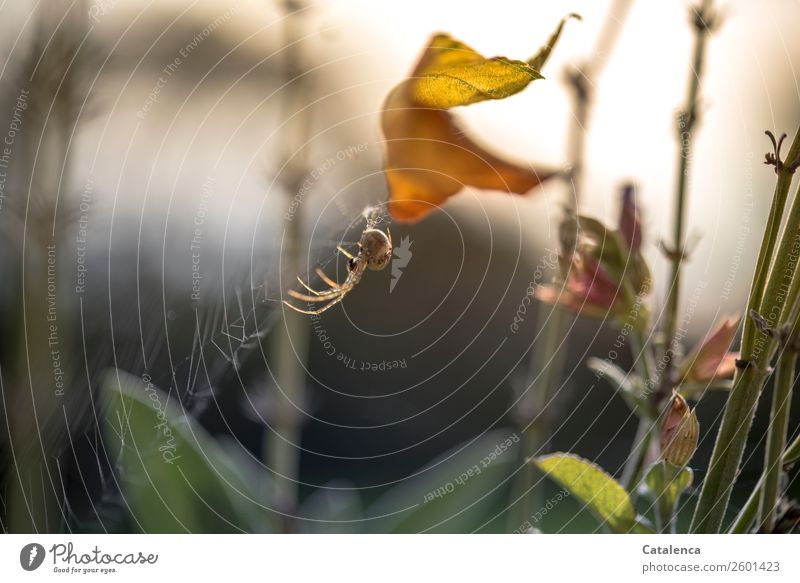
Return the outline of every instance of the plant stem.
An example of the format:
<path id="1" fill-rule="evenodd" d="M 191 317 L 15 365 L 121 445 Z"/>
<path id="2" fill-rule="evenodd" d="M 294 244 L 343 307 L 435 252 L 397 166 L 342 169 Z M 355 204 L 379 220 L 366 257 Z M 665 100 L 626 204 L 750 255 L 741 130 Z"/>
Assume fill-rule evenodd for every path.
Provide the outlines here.
<path id="1" fill-rule="evenodd" d="M 800 435 L 798 435 L 793 441 L 786 449 L 783 456 L 782 460 L 784 465 L 792 463 L 800 459 Z"/>
<path id="2" fill-rule="evenodd" d="M 652 411 L 645 411 L 644 414 L 639 414 L 640 418 L 631 453 L 629 456 L 621 478 L 622 484 L 627 490 L 632 491 L 640 481 L 643 473 L 656 425 Z M 640 373 L 647 388 L 655 381 L 655 370 L 651 358 L 651 354 L 644 340 L 641 330 L 635 328 L 630 335 L 632 354 L 637 363 L 640 363 Z"/>
<path id="3" fill-rule="evenodd" d="M 533 417 L 527 425 L 521 425 L 520 460 L 523 465 L 512 490 L 514 500 L 522 496 L 515 524 L 509 523 L 510 528 L 514 530 L 529 520 L 531 507 L 538 507 L 537 499 L 541 498 L 541 492 L 532 492 L 535 474 L 533 465 L 527 462 L 528 458 L 536 454 L 545 444 L 549 436 L 549 430 L 547 420 L 543 410 L 549 401 L 558 380 L 558 372 L 562 370 L 565 352 L 557 350 L 559 341 L 563 338 L 565 312 L 557 305 L 551 312 L 542 332 L 544 339 L 544 346 L 541 351 L 533 351 L 530 367 L 531 375 L 541 372 L 537 379 L 530 382 L 525 390 L 527 394 L 521 398 L 530 402 L 530 406 L 521 406 L 522 410 L 530 410 Z"/>
<path id="4" fill-rule="evenodd" d="M 678 125 L 678 169 L 675 200 L 673 248 L 670 253 L 671 265 L 671 275 L 666 305 L 666 319 L 664 327 L 664 339 L 666 346 L 664 357 L 665 363 L 661 394 L 667 393 L 671 378 L 672 360 L 676 350 L 675 339 L 680 301 L 681 271 L 685 258 L 684 231 L 686 198 L 693 133 L 698 116 L 698 103 L 704 60 L 706 43 L 711 27 L 708 20 L 712 18 L 712 0 L 703 0 L 702 4 L 697 8 L 694 20 L 695 30 L 695 40 L 692 67 L 685 106 Z"/>
<path id="5" fill-rule="evenodd" d="M 59 533 L 69 529 L 73 516 L 62 487 L 66 478 L 59 461 L 66 455 L 66 443 L 82 424 L 80 411 L 86 410 L 78 389 L 75 362 L 80 354 L 73 335 L 77 296 L 63 293 L 61 261 L 69 261 L 68 229 L 75 225 L 69 211 L 59 213 L 70 201 L 74 165 L 70 143 L 81 117 L 75 104 L 86 98 L 87 87 L 80 82 L 85 70 L 86 51 L 80 47 L 89 27 L 85 5 L 58 0 L 37 6 L 31 14 L 36 30 L 29 46 L 3 89 L 3 103 L 6 97 L 21 98 L 21 90 L 27 95 L 23 131 L 18 134 L 10 164 L 4 164 L 2 181 L 18 196 L 4 200 L 14 218 L 5 213 L 3 228 L 11 245 L 5 245 L 4 280 L 10 292 L 3 302 L 4 341 L 0 343 L 5 421 L 0 482 L 3 501 L 0 520 L 10 533 Z M 61 391 L 54 385 L 53 366 L 56 355 L 67 390 Z"/>
<path id="6" fill-rule="evenodd" d="M 694 533 L 718 533 L 722 523 L 754 413 L 759 391 L 769 374 L 766 367 L 760 361 L 758 365 L 751 365 L 743 371 L 739 369 L 729 396 L 717 438 L 706 478 L 703 485 L 690 530 Z"/>
<path id="7" fill-rule="evenodd" d="M 764 464 L 764 480 L 759 509 L 759 519 L 760 531 L 771 532 L 774 526 L 775 512 L 779 496 L 779 480 L 782 469 L 781 459 L 786 443 L 786 435 L 789 418 L 789 412 L 797 358 L 797 353 L 793 350 L 785 349 L 780 356 L 776 371 L 776 379 L 774 384 L 772 404 Z"/>
<path id="8" fill-rule="evenodd" d="M 769 336 L 759 333 L 752 318 L 745 318 L 740 360 L 742 367 L 737 370 L 725 409 L 707 474 L 693 518 L 691 532 L 714 533 L 719 532 L 730 497 L 762 387 L 770 373 L 769 367 L 778 345 L 775 335 Z M 763 294 L 750 292 L 750 302 L 761 298 L 758 306 L 749 305 L 747 310 L 757 309 L 765 318 L 770 328 L 779 329 L 795 308 L 800 290 L 800 281 L 796 281 L 797 254 L 795 241 L 800 224 L 800 199 L 796 196 L 789 213 L 784 231 L 779 241 L 772 268 L 760 284 L 765 287 Z M 777 168 L 779 177 L 775 197 L 779 200 L 785 200 L 791 181 L 792 169 L 788 166 L 779 164 Z M 800 129 L 787 159 L 792 162 L 800 151 Z M 780 221 L 776 220 L 766 227 L 778 231 Z M 772 238 L 778 235 L 764 236 L 764 242 L 769 245 Z M 787 280 L 791 283 L 788 293 L 784 292 Z M 781 174 L 789 174 L 788 180 Z M 754 280 L 754 286 L 760 283 Z"/>
<path id="9" fill-rule="evenodd" d="M 650 419 L 643 416 L 640 419 L 636 434 L 634 439 L 632 452 L 629 456 L 621 478 L 622 485 L 629 491 L 633 491 L 641 480 L 643 474 L 655 427 L 655 423 Z"/>
<path id="10" fill-rule="evenodd" d="M 764 294 L 778 236 L 787 198 L 793 177 L 793 172 L 788 168 L 779 166 L 776 170 L 778 178 L 776 184 L 769 215 L 756 265 L 756 270 L 748 301 L 747 312 L 761 309 Z M 800 128 L 795 135 L 786 158 L 790 162 L 800 157 Z M 756 330 L 754 326 L 748 326 L 746 321 L 742 339 L 742 347 L 751 347 L 755 339 Z"/>
<path id="11" fill-rule="evenodd" d="M 678 499 L 672 499 L 668 494 L 670 487 L 680 473 L 680 469 L 667 462 L 663 462 L 663 489 L 658 498 L 656 513 L 658 533 L 674 533 L 675 525 L 675 511 Z"/>
<path id="12" fill-rule="evenodd" d="M 596 78 L 612 51 L 633 0 L 616 0 L 610 10 L 598 39 L 594 59 L 569 74 L 569 85 L 573 95 L 573 120 L 568 133 L 567 157 L 571 168 L 570 175 L 573 187 L 572 196 L 565 201 L 568 214 L 576 214 L 580 199 L 583 164 L 592 86 L 589 75 Z M 534 393 L 537 403 L 548 403 L 557 380 L 557 373 L 562 370 L 565 354 L 562 350 L 556 354 L 555 347 L 563 337 L 565 312 L 557 307 L 552 312 L 542 333 L 545 339 L 545 351 L 534 355 L 531 361 L 531 371 L 541 371 L 538 382 L 530 381 L 526 390 Z M 526 463 L 527 459 L 543 446 L 549 435 L 546 419 L 541 414 L 541 410 L 533 408 L 533 412 L 538 418 L 522 428 L 523 433 L 520 454 L 521 463 Z M 522 494 L 523 499 L 520 505 L 519 521 L 517 525 L 509 524 L 513 530 L 528 520 L 534 476 L 534 469 L 527 463 L 521 470 L 512 490 L 513 501 Z"/>
<path id="13" fill-rule="evenodd" d="M 270 494 L 275 508 L 283 515 L 283 530 L 291 533 L 294 529 L 294 516 L 297 510 L 300 445 L 303 421 L 301 412 L 305 398 L 306 373 L 305 368 L 310 334 L 307 320 L 293 313 L 287 315 L 269 339 L 274 379 L 275 402 L 270 431 L 265 431 L 263 442 L 264 465 L 275 475 Z M 305 110 L 293 117 L 293 109 L 304 102 L 307 89 L 301 74 L 302 54 L 297 40 L 302 37 L 305 22 L 299 4 L 292 0 L 284 0 L 283 7 L 285 13 L 284 30 L 286 51 L 284 55 L 284 79 L 287 84 L 282 105 L 286 111 L 286 117 L 295 120 L 296 126 L 287 128 L 286 151 L 287 159 L 285 180 L 288 205 L 292 196 L 299 191 L 308 168 L 305 153 L 297 150 L 308 135 L 309 112 Z M 293 219 L 286 224 L 284 236 L 285 270 L 293 276 L 300 272 L 300 261 L 302 213 L 299 208 Z"/>
<path id="14" fill-rule="evenodd" d="M 763 475 L 762 475 L 744 506 L 734 521 L 728 532 L 732 534 L 742 534 L 747 533 L 758 509 L 759 505 L 761 490 L 763 483 Z"/>
<path id="15" fill-rule="evenodd" d="M 762 474 L 753 491 L 734 521 L 729 531 L 732 534 L 742 534 L 748 531 L 759 507 L 759 503 L 761 498 L 761 491 L 764 481 L 764 475 Z M 793 441 L 785 450 L 781 459 L 781 465 L 784 466 L 793 462 L 800 458 L 800 435 L 793 440 Z"/>
<path id="16" fill-rule="evenodd" d="M 758 310 L 762 301 L 767 277 L 770 271 L 770 267 L 783 215 L 791 181 L 791 174 L 779 173 L 774 193 L 767 224 L 756 264 L 756 270 L 747 306 L 749 310 Z M 751 326 L 748 330 L 749 334 L 742 337 L 742 344 L 752 344 L 756 329 Z M 795 136 L 795 142 L 800 146 L 800 130 Z"/>

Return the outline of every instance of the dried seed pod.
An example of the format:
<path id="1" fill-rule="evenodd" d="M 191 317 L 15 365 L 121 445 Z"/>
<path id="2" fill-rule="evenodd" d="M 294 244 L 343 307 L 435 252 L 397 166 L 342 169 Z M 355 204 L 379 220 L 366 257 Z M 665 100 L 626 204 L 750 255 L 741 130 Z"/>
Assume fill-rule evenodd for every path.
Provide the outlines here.
<path id="1" fill-rule="evenodd" d="M 662 458 L 669 463 L 678 467 L 683 467 L 690 461 L 696 449 L 699 436 L 699 423 L 694 409 L 690 409 L 685 399 L 673 390 L 673 397 L 669 404 L 669 408 L 661 428 L 661 442 Z"/>

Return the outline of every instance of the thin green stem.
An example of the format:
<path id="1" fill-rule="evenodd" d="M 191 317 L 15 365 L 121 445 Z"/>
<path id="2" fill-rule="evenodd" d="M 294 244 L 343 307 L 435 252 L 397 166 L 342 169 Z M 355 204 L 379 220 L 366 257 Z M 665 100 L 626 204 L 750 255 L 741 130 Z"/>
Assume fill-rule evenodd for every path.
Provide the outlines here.
<path id="1" fill-rule="evenodd" d="M 595 55 L 603 55 L 603 59 L 597 59 L 572 72 L 570 76 L 570 86 L 573 98 L 573 120 L 567 136 L 567 156 L 571 167 L 570 176 L 573 187 L 573 196 L 565 200 L 567 212 L 573 215 L 577 213 L 581 195 L 581 182 L 588 122 L 590 110 L 592 84 L 589 75 L 600 70 L 611 51 L 630 7 L 631 0 L 617 0 L 599 37 L 598 45 L 603 51 L 595 51 Z M 547 404 L 557 381 L 557 375 L 562 369 L 565 358 L 565 352 L 555 352 L 555 348 L 563 337 L 565 313 L 558 307 L 552 312 L 543 332 L 545 340 L 545 351 L 534 355 L 531 364 L 531 371 L 542 371 L 537 382 L 530 381 L 528 390 L 534 393 L 538 403 Z M 542 447 L 549 435 L 546 418 L 542 414 L 542 410 L 533 408 L 534 414 L 539 416 L 523 429 L 520 457 L 522 463 Z M 541 492 L 532 494 L 535 471 L 529 463 L 521 469 L 512 489 L 513 499 L 523 496 L 519 509 L 519 524 L 526 522 L 530 516 L 529 511 L 536 497 L 541 497 Z"/>
<path id="2" fill-rule="evenodd" d="M 549 431 L 544 409 L 549 401 L 559 378 L 558 374 L 562 369 L 565 353 L 556 349 L 563 336 L 566 312 L 557 305 L 551 312 L 542 332 L 544 343 L 543 349 L 533 351 L 530 367 L 531 374 L 541 371 L 538 377 L 530 382 L 525 390 L 526 394 L 523 398 L 529 402 L 530 406 L 521 405 L 521 410 L 530 410 L 533 417 L 528 424 L 521 426 L 520 460 L 523 465 L 513 486 L 514 499 L 521 497 L 518 513 L 514 524 L 508 523 L 512 530 L 525 523 L 530 517 L 532 507 L 538 507 L 537 498 L 541 498 L 541 492 L 536 492 L 533 487 L 535 472 L 532 464 L 527 463 L 527 459 L 541 450 L 549 436 Z"/>
<path id="3" fill-rule="evenodd" d="M 740 363 L 725 409 L 707 474 L 694 515 L 691 532 L 716 533 L 720 530 L 744 450 L 760 393 L 770 373 L 770 365 L 779 345 L 775 334 L 768 336 L 758 331 L 752 318 L 745 318 Z M 800 197 L 795 196 L 784 230 L 779 240 L 773 266 L 763 284 L 765 288 L 758 308 L 769 327 L 779 330 L 794 309 L 800 295 L 800 281 L 794 281 L 798 258 L 798 231 L 800 227 Z M 791 183 L 791 166 L 778 164 L 779 182 L 783 191 L 776 192 L 776 197 L 785 198 Z M 789 172 L 789 182 L 781 179 L 781 174 Z M 767 227 L 777 230 L 779 225 L 777 221 Z M 770 238 L 764 237 L 768 245 Z"/>
<path id="4" fill-rule="evenodd" d="M 738 370 L 730 393 L 716 441 L 709 468 L 694 515 L 690 531 L 698 533 L 718 533 L 723 520 L 744 448 L 760 390 L 768 375 L 768 370 L 760 359 L 758 364 L 752 364 L 743 370 Z M 774 354 L 774 348 L 769 351 Z"/>
<path id="5" fill-rule="evenodd" d="M 677 499 L 673 499 L 668 493 L 672 484 L 680 473 L 680 469 L 667 462 L 663 462 L 663 478 L 663 489 L 658 498 L 656 513 L 657 528 L 659 533 L 673 533 L 675 528 L 675 511 L 677 503 Z"/>
<path id="6" fill-rule="evenodd" d="M 783 458 L 783 463 L 788 464 L 796 462 L 800 457 L 800 435 L 798 435 L 793 441 L 786 449 Z"/>
<path id="7" fill-rule="evenodd" d="M 634 490 L 642 478 L 655 427 L 654 421 L 646 417 L 641 417 L 635 438 L 634 437 L 633 448 L 622 474 L 621 481 L 623 487 L 630 491 Z"/>
<path id="8" fill-rule="evenodd" d="M 779 481 L 782 468 L 781 458 L 786 444 L 786 434 L 788 426 L 792 388 L 794 381 L 797 353 L 793 350 L 785 349 L 779 359 L 776 371 L 776 378 L 774 386 L 770 419 L 764 463 L 764 481 L 759 508 L 759 520 L 760 530 L 764 532 L 771 532 L 774 527 L 776 509 L 779 496 Z"/>
<path id="9" fill-rule="evenodd" d="M 777 239 L 791 180 L 791 175 L 779 174 L 765 231 L 756 265 L 756 270 L 748 302 L 748 313 L 752 310 L 758 310 L 762 301 L 767 277 L 769 273 L 775 246 Z M 750 345 L 754 339 L 755 327 L 751 326 L 747 329 L 748 335 L 743 335 L 742 344 Z M 800 130 L 795 139 L 800 138 Z"/>
<path id="10" fill-rule="evenodd" d="M 633 328 L 630 337 L 631 347 L 634 359 L 639 367 L 639 372 L 645 384 L 647 391 L 655 381 L 656 377 L 656 369 L 651 350 L 644 337 L 645 331 L 641 329 L 638 326 Z"/>
<path id="11" fill-rule="evenodd" d="M 747 312 L 761 309 L 767 282 L 767 278 L 771 270 L 772 262 L 788 195 L 793 177 L 793 173 L 789 167 L 780 166 L 775 169 L 778 175 L 767 224 L 756 264 L 756 270 L 749 296 L 747 307 Z M 749 354 L 755 340 L 756 330 L 752 323 L 746 320 L 742 338 L 742 349 L 743 353 Z M 790 163 L 800 157 L 800 128 L 795 135 L 786 158 Z"/>
<path id="12" fill-rule="evenodd" d="M 664 327 L 664 338 L 666 343 L 664 381 L 665 385 L 671 381 L 672 356 L 675 352 L 675 339 L 680 301 L 681 271 L 685 256 L 684 231 L 687 190 L 693 134 L 698 117 L 698 104 L 706 44 L 711 28 L 709 21 L 713 17 L 711 5 L 713 0 L 703 0 L 695 16 L 695 40 L 692 67 L 685 106 L 678 123 L 678 171 L 677 175 L 674 217 L 674 231 L 673 248 L 670 253 L 671 265 L 671 275 L 666 305 L 666 319 Z"/>
<path id="13" fill-rule="evenodd" d="M 567 138 L 567 155 L 571 168 L 570 176 L 573 187 L 573 196 L 566 201 L 567 213 L 577 214 L 581 193 L 582 173 L 588 122 L 590 115 L 591 93 L 601 70 L 611 53 L 631 7 L 632 0 L 616 0 L 610 11 L 599 37 L 593 59 L 570 74 L 570 86 L 573 96 L 573 119 Z M 541 355 L 533 354 L 531 371 L 542 371 L 538 383 L 531 382 L 529 390 L 536 395 L 538 403 L 548 404 L 565 359 L 565 351 L 555 352 L 555 348 L 563 337 L 565 313 L 558 307 L 553 312 L 544 331 L 546 349 Z M 549 437 L 549 430 L 546 419 L 538 408 L 533 413 L 540 416 L 523 429 L 520 457 L 523 463 L 535 452 L 540 449 Z M 515 499 L 522 494 L 523 499 L 520 505 L 520 525 L 528 520 L 531 503 L 534 475 L 532 464 L 527 464 L 521 470 L 512 490 Z"/>
<path id="14" fill-rule="evenodd" d="M 777 239 L 779 229 L 792 178 L 792 173 L 786 166 L 777 168 L 778 178 L 768 221 L 758 259 L 756 272 L 748 303 L 748 311 L 760 309 L 763 298 L 769 266 Z M 747 532 L 760 506 L 761 494 L 765 478 L 763 473 L 762 476 L 742 509 L 736 518 L 729 532 L 736 534 Z M 753 352 L 756 329 L 752 322 L 747 320 L 743 334 L 742 351 L 744 358 Z M 783 453 L 783 464 L 800 457 L 800 436 Z M 790 163 L 800 157 L 800 130 L 799 128 L 793 140 L 787 159 Z M 800 301 L 796 301 L 792 304 L 788 304 L 788 310 L 784 322 L 797 322 L 800 311 Z M 788 293 L 789 297 L 800 298 L 800 278 L 794 277 Z M 787 220 L 787 227 L 792 224 Z"/>
<path id="15" fill-rule="evenodd" d="M 765 288 L 759 305 L 755 308 L 764 319 L 768 326 L 776 329 L 789 318 L 796 317 L 798 306 L 796 300 L 800 291 L 800 280 L 795 281 L 794 275 L 796 270 L 800 248 L 800 198 L 796 194 L 789 212 L 784 230 L 780 238 L 770 274 L 766 281 Z M 750 355 L 755 358 L 757 347 L 752 345 L 745 345 L 743 335 L 742 359 L 746 359 Z M 752 318 L 747 318 L 745 322 L 744 331 L 756 328 Z M 791 186 L 790 181 L 786 186 L 786 191 Z M 753 329 L 754 334 L 758 331 Z"/>
<path id="16" fill-rule="evenodd" d="M 641 416 L 632 448 L 621 478 L 623 486 L 630 491 L 636 487 L 643 475 L 648 453 L 656 427 L 653 411 L 645 411 Z M 645 342 L 642 331 L 635 328 L 630 335 L 631 349 L 646 387 L 650 387 L 655 381 L 655 369 L 649 347 Z"/>
<path id="17" fill-rule="evenodd" d="M 305 362 L 307 358 L 310 330 L 307 318 L 287 312 L 282 326 L 278 326 L 270 338 L 270 352 L 275 389 L 274 412 L 270 426 L 263 436 L 263 453 L 265 466 L 274 474 L 270 495 L 274 505 L 283 515 L 283 531 L 294 532 L 294 518 L 298 503 L 298 482 L 300 445 L 302 434 L 302 404 L 305 400 L 306 384 Z M 293 120 L 296 125 L 287 129 L 285 184 L 287 188 L 287 204 L 291 203 L 291 196 L 300 191 L 307 169 L 307 158 L 301 145 L 309 134 L 309 113 L 306 109 L 295 115 L 293 111 L 305 98 L 306 86 L 300 73 L 302 54 L 299 43 L 294 42 L 304 34 L 305 21 L 297 3 L 292 0 L 284 0 L 283 7 L 285 12 L 284 31 L 286 48 L 283 75 L 286 80 L 292 80 L 281 105 L 286 111 L 286 117 Z M 285 227 L 284 237 L 285 270 L 293 276 L 299 272 L 302 229 L 302 208 L 298 211 Z"/>
<path id="18" fill-rule="evenodd" d="M 743 534 L 748 532 L 751 524 L 758 510 L 761 491 L 763 484 L 763 474 L 750 496 L 740 512 L 737 516 L 729 530 L 730 534 Z"/>
<path id="19" fill-rule="evenodd" d="M 753 491 L 743 507 L 740 511 L 729 530 L 730 534 L 742 534 L 748 532 L 758 510 L 761 497 L 761 492 L 764 482 L 764 477 L 763 473 L 753 490 Z M 781 459 L 781 465 L 784 466 L 793 462 L 800 458 L 800 436 L 797 436 L 789 446 L 785 450 Z"/>

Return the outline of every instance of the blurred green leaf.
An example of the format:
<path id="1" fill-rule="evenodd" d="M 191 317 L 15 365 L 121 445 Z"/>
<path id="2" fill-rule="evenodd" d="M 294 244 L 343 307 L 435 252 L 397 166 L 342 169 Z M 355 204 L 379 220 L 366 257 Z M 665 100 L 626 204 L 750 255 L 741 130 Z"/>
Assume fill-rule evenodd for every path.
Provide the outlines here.
<path id="1" fill-rule="evenodd" d="M 688 399 L 695 400 L 699 400 L 709 391 L 730 391 L 733 385 L 733 380 L 715 380 L 711 382 L 685 382 L 680 384 L 680 392 Z"/>
<path id="2" fill-rule="evenodd" d="M 572 495 L 579 499 L 604 523 L 615 533 L 644 532 L 650 532 L 649 528 L 642 523 L 626 490 L 612 477 L 596 465 L 573 454 L 556 453 L 534 459 L 533 463 L 548 476 L 569 490 Z"/>
<path id="3" fill-rule="evenodd" d="M 267 532 L 276 530 L 276 516 L 267 509 L 268 483 L 263 472 L 252 463 L 244 460 L 241 451 L 214 440 L 166 394 L 141 378 L 119 371 L 111 371 L 105 376 L 102 386 L 106 417 L 103 429 L 121 485 L 123 494 L 135 524 L 145 532 Z"/>
<path id="4" fill-rule="evenodd" d="M 507 500 L 509 484 L 508 479 L 516 464 L 519 436 L 506 430 L 496 430 L 470 442 L 455 447 L 391 489 L 368 508 L 366 514 L 368 528 L 373 532 L 408 533 L 426 532 L 449 533 L 471 532 L 485 528 L 486 523 L 497 517 L 499 511 Z"/>
<path id="5" fill-rule="evenodd" d="M 667 508 L 674 509 L 681 495 L 691 486 L 693 479 L 693 472 L 690 467 L 677 468 L 670 466 L 664 462 L 660 461 L 652 465 L 646 474 L 645 483 L 652 496 L 656 499 L 663 498 L 662 502 Z"/>
<path id="6" fill-rule="evenodd" d="M 790 464 L 800 459 L 800 438 L 796 437 L 787 447 L 785 451 L 782 460 L 782 464 L 786 465 Z"/>
<path id="7" fill-rule="evenodd" d="M 609 383 L 619 394 L 625 401 L 632 411 L 636 411 L 641 413 L 646 412 L 648 408 L 646 401 L 639 396 L 639 392 L 632 381 L 632 375 L 613 363 L 607 360 L 594 357 L 591 357 L 586 361 L 587 367 Z"/>
<path id="8" fill-rule="evenodd" d="M 298 512 L 297 529 L 303 533 L 359 533 L 365 531 L 363 508 L 361 499 L 354 485 L 346 482 L 338 482 L 334 481 L 316 489 L 303 504 Z"/>

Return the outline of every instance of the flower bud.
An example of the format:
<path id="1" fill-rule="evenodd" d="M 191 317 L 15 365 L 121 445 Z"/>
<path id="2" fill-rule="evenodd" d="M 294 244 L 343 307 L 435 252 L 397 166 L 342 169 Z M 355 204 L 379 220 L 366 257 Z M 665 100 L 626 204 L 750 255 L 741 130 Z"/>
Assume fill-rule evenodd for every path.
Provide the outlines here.
<path id="1" fill-rule="evenodd" d="M 739 325 L 740 317 L 727 317 L 722 319 L 712 331 L 685 357 L 682 369 L 682 377 L 686 382 L 705 383 L 733 377 L 735 370 L 735 362 L 739 354 L 728 351 Z"/>
<path id="2" fill-rule="evenodd" d="M 690 409 L 685 399 L 673 390 L 673 397 L 670 402 L 669 407 L 662 425 L 660 438 L 661 442 L 662 458 L 669 463 L 678 467 L 683 467 L 690 461 L 696 449 L 699 436 L 699 423 L 694 409 Z"/>
<path id="3" fill-rule="evenodd" d="M 641 247 L 642 236 L 641 225 L 641 219 L 634 193 L 634 186 L 631 184 L 626 184 L 623 188 L 621 212 L 619 222 L 619 231 L 629 250 L 637 253 Z"/>
<path id="4" fill-rule="evenodd" d="M 588 253 L 575 251 L 571 258 L 571 262 L 567 264 L 567 271 L 563 286 L 559 287 L 547 286 L 537 288 L 535 296 L 539 300 L 552 305 L 558 303 L 574 313 L 590 317 L 604 317 L 612 315 L 621 310 L 620 306 L 624 293 L 619 288 L 619 284 L 613 280 L 600 263 L 597 258 Z"/>
<path id="5" fill-rule="evenodd" d="M 562 251 L 559 262 L 561 269 L 560 285 L 538 287 L 534 295 L 541 301 L 552 305 L 558 304 L 579 315 L 590 317 L 604 318 L 609 317 L 627 323 L 633 318 L 636 326 L 644 326 L 647 321 L 647 312 L 642 300 L 651 292 L 650 272 L 640 251 L 641 243 L 641 226 L 632 186 L 627 186 L 623 193 L 623 206 L 618 231 L 610 230 L 599 220 L 581 215 L 567 215 L 559 227 L 559 239 Z"/>

